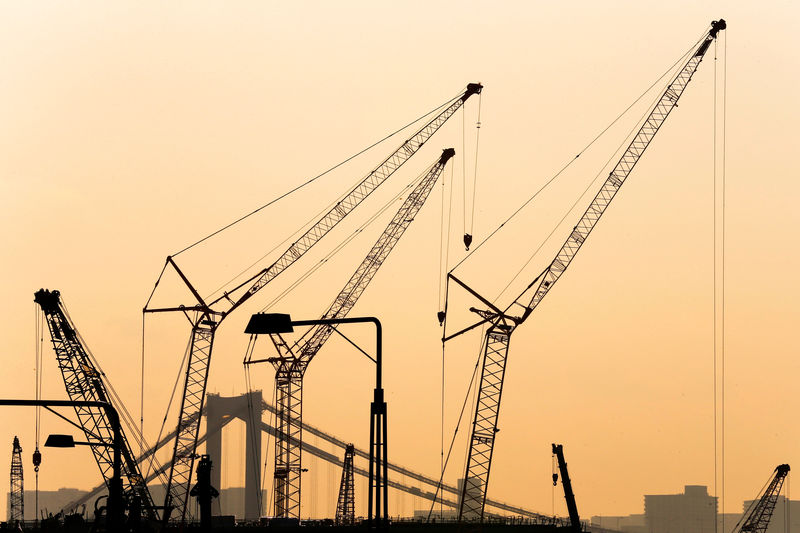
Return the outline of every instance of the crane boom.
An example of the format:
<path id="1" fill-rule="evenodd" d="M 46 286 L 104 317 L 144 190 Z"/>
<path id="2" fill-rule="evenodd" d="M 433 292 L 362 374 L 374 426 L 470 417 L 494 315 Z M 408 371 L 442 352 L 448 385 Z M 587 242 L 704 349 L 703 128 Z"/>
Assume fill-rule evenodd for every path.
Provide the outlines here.
<path id="1" fill-rule="evenodd" d="M 287 356 L 270 359 L 276 370 L 275 377 L 278 433 L 275 442 L 274 492 L 275 517 L 299 519 L 301 497 L 302 447 L 302 400 L 303 378 L 308 365 L 334 331 L 333 325 L 320 325 L 313 328 L 307 339 L 299 348 L 289 349 L 281 339 L 275 339 L 276 347 L 281 346 Z M 446 149 L 408 196 L 321 319 L 335 319 L 344 318 L 354 306 L 424 204 L 447 163 L 455 155 L 455 149 Z M 260 361 L 245 361 L 249 364 Z"/>
<path id="2" fill-rule="evenodd" d="M 165 507 L 177 509 L 181 523 L 185 520 L 192 471 L 196 453 L 200 417 L 203 407 L 215 333 L 221 321 L 235 309 L 239 307 L 302 256 L 423 146 L 426 141 L 466 102 L 469 97 L 482 91 L 480 83 L 470 83 L 462 94 L 454 99 L 440 112 L 405 141 L 386 159 L 364 178 L 316 222 L 271 265 L 210 303 L 206 303 L 176 264 L 172 257 L 167 257 L 167 263 L 171 264 L 197 300 L 197 304 L 189 307 L 154 309 L 145 309 L 145 312 L 180 311 L 194 310 L 198 312 L 197 318 L 193 320 L 189 351 L 170 472 L 167 484 Z M 211 307 L 217 304 L 227 305 L 227 309 L 216 311 Z"/>
<path id="3" fill-rule="evenodd" d="M 767 488 L 746 517 L 745 521 L 740 529 L 740 533 L 766 533 L 782 487 L 786 477 L 790 470 L 789 464 L 781 464 L 774 471 L 774 475 Z"/>
<path id="4" fill-rule="evenodd" d="M 566 502 L 572 530 L 577 533 L 581 531 L 581 525 L 571 481 L 564 456 L 563 451 L 563 445 L 559 444 L 552 444 L 552 452 L 556 455 Z"/>
<path id="5" fill-rule="evenodd" d="M 55 354 L 70 400 L 106 402 L 110 401 L 105 382 L 105 376 L 94 364 L 73 324 L 68 317 L 60 297 L 60 292 L 41 289 L 35 293 L 35 301 L 42 309 L 50 334 Z M 112 427 L 105 410 L 93 407 L 75 407 L 75 411 L 84 435 L 90 446 L 107 487 L 109 486 L 113 473 L 113 457 L 112 448 L 106 445 L 114 441 Z M 123 446 L 121 450 L 122 460 L 123 489 L 128 501 L 137 500 L 148 519 L 158 520 L 158 513 L 124 431 L 120 428 Z"/>
<path id="6" fill-rule="evenodd" d="M 10 473 L 9 510 L 8 522 L 13 528 L 21 527 L 24 520 L 24 488 L 23 465 L 21 456 L 22 450 L 17 435 L 13 440 L 12 455 Z"/>
<path id="7" fill-rule="evenodd" d="M 483 346 L 481 373 L 466 465 L 459 516 L 459 521 L 482 521 L 489 477 L 503 387 L 510 337 L 516 327 L 527 319 L 567 268 L 666 119 L 673 109 L 719 31 L 727 28 L 724 20 L 712 21 L 711 28 L 668 86 L 645 120 L 618 162 L 550 265 L 532 282 L 512 304 L 523 307 L 523 314 L 518 317 L 509 315 L 499 309 L 450 273 L 450 277 L 490 307 L 489 311 L 473 309 L 482 319 L 479 323 L 461 331 L 463 332 L 483 323 L 488 323 Z M 532 287 L 535 291 L 527 304 L 523 299 Z"/>

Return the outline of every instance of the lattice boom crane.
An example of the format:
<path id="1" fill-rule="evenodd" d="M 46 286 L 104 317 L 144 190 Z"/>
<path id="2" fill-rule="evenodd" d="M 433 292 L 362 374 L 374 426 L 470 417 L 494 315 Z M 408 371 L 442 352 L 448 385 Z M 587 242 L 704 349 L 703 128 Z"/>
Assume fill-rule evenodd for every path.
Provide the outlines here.
<path id="1" fill-rule="evenodd" d="M 177 429 L 169 477 L 165 507 L 177 509 L 179 521 L 185 521 L 192 468 L 195 460 L 200 418 L 198 414 L 202 411 L 215 333 L 221 321 L 299 259 L 423 146 L 426 141 L 473 95 L 482 92 L 482 84 L 470 83 L 462 94 L 447 103 L 439 113 L 418 130 L 352 189 L 301 236 L 271 265 L 211 302 L 206 302 L 177 265 L 172 257 L 167 257 L 167 264 L 173 267 L 197 301 L 196 305 L 151 309 L 145 308 L 143 312 L 162 312 L 179 311 L 185 313 L 192 325 L 189 354 L 178 418 Z M 197 312 L 193 319 L 188 313 Z"/>
<path id="2" fill-rule="evenodd" d="M 13 443 L 10 473 L 9 508 L 10 512 L 8 519 L 9 524 L 13 527 L 24 522 L 24 487 L 23 464 L 21 455 L 22 449 L 17 436 L 14 436 Z"/>
<path id="3" fill-rule="evenodd" d="M 333 325 L 318 325 L 312 329 L 290 348 L 280 335 L 273 335 L 273 340 L 280 356 L 266 359 L 245 359 L 246 365 L 267 361 L 272 363 L 276 371 L 275 378 L 278 432 L 275 443 L 274 494 L 275 516 L 283 518 L 300 518 L 302 457 L 301 451 L 302 433 L 302 403 L 303 377 L 311 361 L 334 332 Z M 447 163 L 455 155 L 455 149 L 449 148 L 444 151 L 407 197 L 376 242 L 325 313 L 321 319 L 338 319 L 347 316 L 423 206 Z"/>
<path id="4" fill-rule="evenodd" d="M 749 514 L 747 514 L 743 524 L 740 529 L 740 533 L 766 533 L 782 487 L 790 469 L 789 464 L 783 464 L 776 467 L 773 477 L 764 493 L 755 504 Z"/>
<path id="5" fill-rule="evenodd" d="M 510 339 L 514 330 L 526 320 L 563 274 L 670 113 L 675 108 L 680 97 L 718 33 L 726 28 L 725 20 L 712 21 L 711 28 L 668 86 L 621 157 L 549 266 L 503 311 L 450 273 L 449 277 L 488 307 L 488 309 L 469 309 L 481 317 L 480 321 L 454 334 L 444 337 L 445 341 L 484 324 L 489 324 L 485 334 L 480 380 L 471 433 L 459 515 L 459 521 L 482 521 L 495 439 Z M 521 315 L 515 316 L 508 313 L 511 307 L 521 309 Z"/>

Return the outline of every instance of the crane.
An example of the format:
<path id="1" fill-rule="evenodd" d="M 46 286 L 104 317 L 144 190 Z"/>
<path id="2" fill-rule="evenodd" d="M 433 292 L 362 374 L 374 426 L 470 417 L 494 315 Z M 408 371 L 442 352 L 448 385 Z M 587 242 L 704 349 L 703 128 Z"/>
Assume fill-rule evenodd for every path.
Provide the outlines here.
<path id="1" fill-rule="evenodd" d="M 70 400 L 109 402 L 109 396 L 104 374 L 96 367 L 75 327 L 65 309 L 59 291 L 41 289 L 34 294 L 34 301 L 40 306 L 49 330 L 54 351 Z M 113 458 L 112 449 L 105 444 L 113 441 L 112 427 L 105 411 L 94 407 L 74 407 L 80 425 L 93 453 L 106 485 L 108 488 L 113 472 Z M 136 500 L 148 520 L 159 520 L 158 512 L 122 427 L 122 466 L 123 488 L 127 502 L 132 505 Z"/>
<path id="2" fill-rule="evenodd" d="M 275 517 L 299 519 L 301 496 L 302 391 L 304 375 L 311 361 L 334 332 L 334 327 L 330 325 L 318 325 L 309 331 L 290 348 L 279 334 L 270 336 L 279 353 L 277 357 L 258 359 L 246 358 L 243 364 L 248 365 L 266 361 L 272 363 L 276 371 L 275 378 L 278 433 L 275 443 L 274 494 Z M 447 163 L 455 154 L 455 149 L 447 148 L 425 174 L 403 203 L 378 239 L 323 316 L 323 320 L 344 318 L 354 306 L 424 204 Z"/>
<path id="3" fill-rule="evenodd" d="M 189 487 L 195 458 L 200 419 L 198 415 L 202 411 L 215 334 L 221 322 L 232 312 L 239 307 L 300 258 L 390 176 L 423 146 L 425 142 L 473 95 L 481 93 L 483 86 L 478 83 L 470 83 L 464 92 L 441 107 L 441 111 L 405 141 L 398 148 L 348 192 L 328 211 L 292 244 L 270 265 L 212 301 L 206 302 L 178 266 L 172 256 L 167 257 L 165 268 L 170 265 L 185 284 L 195 299 L 196 305 L 149 309 L 145 307 L 142 312 L 184 312 L 192 327 L 189 350 L 169 477 L 167 484 L 165 508 L 177 508 L 180 521 L 185 520 Z"/>
<path id="4" fill-rule="evenodd" d="M 775 468 L 772 478 L 767 488 L 758 500 L 754 502 L 745 514 L 742 525 L 738 530 L 734 528 L 735 533 L 766 533 L 782 487 L 786 477 L 790 470 L 789 464 L 781 464 Z"/>
<path id="5" fill-rule="evenodd" d="M 563 452 L 563 446 L 560 444 L 552 444 L 552 453 L 556 456 L 560 473 L 563 488 L 570 521 L 571 529 L 576 533 L 581 531 L 581 525 L 576 503 L 574 494 L 572 488 L 571 480 L 569 476 L 566 463 Z M 557 477 L 554 473 L 554 486 L 557 482 Z"/>
<path id="6" fill-rule="evenodd" d="M 12 527 L 16 527 L 24 521 L 24 487 L 23 466 L 21 454 L 22 450 L 17 435 L 13 440 L 12 455 L 10 471 L 9 512 L 8 522 Z"/>
<path id="7" fill-rule="evenodd" d="M 343 463 L 341 480 L 337 503 L 335 518 L 336 525 L 355 525 L 355 498 L 354 475 L 353 467 L 354 463 L 355 448 L 353 444 L 348 444 L 346 448 Z"/>
<path id="8" fill-rule="evenodd" d="M 725 20 L 711 22 L 711 27 L 671 81 L 586 210 L 552 261 L 504 311 L 457 278 L 451 271 L 448 275 L 448 282 L 452 280 L 485 305 L 487 309 L 469 308 L 480 317 L 479 321 L 451 335 L 442 337 L 444 342 L 482 325 L 487 325 L 484 338 L 479 382 L 469 445 L 458 521 L 482 521 L 495 439 L 510 339 L 516 328 L 526 320 L 563 274 L 670 113 L 675 108 L 680 97 L 718 33 L 726 28 Z M 522 312 L 517 316 L 508 312 L 512 307 Z"/>

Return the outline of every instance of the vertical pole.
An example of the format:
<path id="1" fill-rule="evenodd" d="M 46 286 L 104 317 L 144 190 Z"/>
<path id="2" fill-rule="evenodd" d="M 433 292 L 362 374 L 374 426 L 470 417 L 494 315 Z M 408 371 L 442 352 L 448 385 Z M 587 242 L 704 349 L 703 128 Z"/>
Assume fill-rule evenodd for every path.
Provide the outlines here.
<path id="1" fill-rule="evenodd" d="M 375 448 L 375 405 L 373 401 L 370 407 L 370 438 L 369 461 L 368 494 L 368 526 L 373 527 L 374 496 L 375 476 L 374 470 Z"/>

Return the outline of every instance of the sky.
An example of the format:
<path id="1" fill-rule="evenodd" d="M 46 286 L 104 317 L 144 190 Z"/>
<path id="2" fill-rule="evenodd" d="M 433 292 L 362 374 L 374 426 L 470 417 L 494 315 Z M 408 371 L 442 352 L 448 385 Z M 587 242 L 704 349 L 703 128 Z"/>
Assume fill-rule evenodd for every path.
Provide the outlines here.
<path id="1" fill-rule="evenodd" d="M 2 397 L 33 398 L 36 348 L 34 290 L 60 289 L 72 318 L 118 392 L 137 419 L 143 402 L 145 437 L 157 439 L 190 329 L 182 316 L 147 316 L 143 332 L 141 311 L 167 256 L 308 180 L 460 93 L 470 81 L 486 86 L 413 159 L 302 260 L 225 321 L 218 332 L 208 391 L 239 395 L 247 390 L 241 363 L 248 340 L 243 331 L 249 315 L 265 309 L 307 319 L 321 315 L 392 215 L 390 209 L 286 297 L 273 301 L 432 163 L 446 147 L 458 153 L 429 200 L 351 314 L 379 316 L 383 324 L 391 460 L 436 478 L 443 447 L 448 448 L 480 346 L 479 331 L 442 346 L 436 314 L 442 304 L 441 273 L 465 257 L 460 235 L 467 226 L 480 243 L 579 152 L 574 164 L 455 272 L 491 299 L 518 273 L 511 289 L 527 285 L 549 261 L 590 199 L 569 210 L 623 141 L 645 108 L 638 104 L 585 153 L 580 151 L 697 41 L 711 20 L 725 17 L 729 28 L 700 66 L 682 99 L 563 278 L 512 339 L 488 496 L 545 513 L 567 514 L 561 494 L 552 488 L 550 442 L 563 443 L 581 515 L 643 513 L 643 494 L 680 493 L 686 484 L 707 484 L 732 513 L 756 493 L 777 463 L 797 463 L 799 342 L 793 333 L 798 321 L 797 174 L 798 7 L 792 2 L 403 2 L 180 2 L 0 3 L 0 264 Z M 369 171 L 404 139 L 394 138 L 175 260 L 205 295 L 255 263 L 264 268 L 283 241 Z M 344 342 L 333 338 L 307 371 L 304 420 L 365 448 L 373 366 Z M 44 450 L 38 486 L 92 488 L 100 479 L 92 459 L 80 450 Z M 34 487 L 30 457 L 36 440 L 33 410 L 14 409 L 3 414 L 0 464 L 9 464 L 13 435 L 19 435 L 24 450 L 27 488 Z M 302 516 L 332 516 L 339 471 L 311 461 Z M 237 423 L 224 436 L 223 487 L 243 485 L 243 428 Z M 714 357 L 714 285 L 717 280 L 717 349 L 722 347 L 722 86 L 725 90 L 724 356 Z M 45 338 L 42 374 L 44 398 L 67 396 Z M 177 280 L 166 275 L 153 301 L 159 304 L 191 303 Z M 452 483 L 462 475 L 467 429 L 462 425 L 445 478 Z M 452 289 L 449 321 L 465 325 L 474 301 Z M 263 366 L 251 370 L 253 385 L 272 397 L 272 374 Z M 70 430 L 52 416 L 43 415 L 41 436 Z M 425 504 L 392 495 L 393 515 Z M 449 248 L 443 243 L 443 211 L 451 213 Z M 371 331 L 353 328 L 353 338 L 370 347 Z M 172 408 L 164 427 L 169 432 L 177 419 Z"/>

